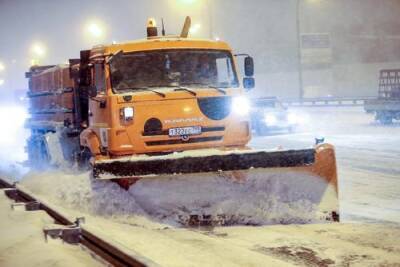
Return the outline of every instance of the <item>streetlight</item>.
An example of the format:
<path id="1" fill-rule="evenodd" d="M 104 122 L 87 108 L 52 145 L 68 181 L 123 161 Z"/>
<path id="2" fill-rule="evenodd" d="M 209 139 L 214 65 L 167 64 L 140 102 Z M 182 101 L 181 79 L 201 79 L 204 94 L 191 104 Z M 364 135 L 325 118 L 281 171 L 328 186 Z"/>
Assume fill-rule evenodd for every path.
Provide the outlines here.
<path id="1" fill-rule="evenodd" d="M 1 61 L 0 63 L 0 72 L 4 71 L 5 70 L 5 66 Z"/>
<path id="2" fill-rule="evenodd" d="M 46 51 L 44 47 L 41 43 L 34 43 L 31 48 L 32 54 L 37 57 L 41 58 L 45 56 Z"/>
<path id="3" fill-rule="evenodd" d="M 106 35 L 106 25 L 101 21 L 97 19 L 91 19 L 93 20 L 88 20 L 85 25 L 84 28 L 85 35 L 90 38 L 94 38 L 97 41 L 104 39 L 104 38 Z"/>
<path id="4" fill-rule="evenodd" d="M 190 34 L 196 34 L 199 30 L 201 28 L 201 24 L 196 24 L 192 26 L 191 25 L 190 31 L 189 29 Z"/>
<path id="5" fill-rule="evenodd" d="M 82 29 L 83 35 L 84 40 L 87 45 L 93 45 L 98 44 L 105 41 L 107 30 L 107 28 L 105 24 L 101 21 L 97 19 L 92 19 L 87 21 L 84 25 Z"/>
<path id="6" fill-rule="evenodd" d="M 96 23 L 94 22 L 92 22 L 88 24 L 87 28 L 87 32 L 91 35 L 96 38 L 98 38 L 102 37 L 104 33 L 102 28 Z"/>
<path id="7" fill-rule="evenodd" d="M 0 86 L 2 86 L 5 82 L 5 80 L 4 79 L 0 79 Z"/>
<path id="8" fill-rule="evenodd" d="M 30 50 L 31 56 L 31 65 L 39 65 L 41 60 L 42 59 L 43 59 L 46 54 L 46 50 L 45 45 L 44 45 L 40 42 L 34 42 L 31 46 Z"/>
<path id="9" fill-rule="evenodd" d="M 191 5 L 197 2 L 197 0 L 178 0 L 181 4 L 190 5 Z"/>
<path id="10" fill-rule="evenodd" d="M 302 48 L 301 39 L 301 33 L 300 20 L 300 16 L 301 0 L 297 0 L 296 13 L 296 20 L 297 40 L 297 47 L 298 57 L 297 61 L 298 65 L 298 73 L 299 93 L 299 97 L 301 100 L 304 96 L 303 79 L 302 61 L 301 46 Z"/>

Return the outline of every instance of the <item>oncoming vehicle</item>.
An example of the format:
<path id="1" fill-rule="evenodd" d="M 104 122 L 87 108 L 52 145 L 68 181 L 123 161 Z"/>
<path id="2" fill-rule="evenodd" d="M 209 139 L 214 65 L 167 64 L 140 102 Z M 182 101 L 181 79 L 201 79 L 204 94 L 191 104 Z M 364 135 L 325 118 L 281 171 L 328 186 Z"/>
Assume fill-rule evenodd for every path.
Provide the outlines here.
<path id="1" fill-rule="evenodd" d="M 265 98 L 253 101 L 253 105 L 251 109 L 251 118 L 252 128 L 257 135 L 267 135 L 272 133 L 281 132 L 295 132 L 298 126 L 303 122 L 303 118 L 294 112 L 290 112 L 279 100 L 279 99 L 275 97 Z"/>

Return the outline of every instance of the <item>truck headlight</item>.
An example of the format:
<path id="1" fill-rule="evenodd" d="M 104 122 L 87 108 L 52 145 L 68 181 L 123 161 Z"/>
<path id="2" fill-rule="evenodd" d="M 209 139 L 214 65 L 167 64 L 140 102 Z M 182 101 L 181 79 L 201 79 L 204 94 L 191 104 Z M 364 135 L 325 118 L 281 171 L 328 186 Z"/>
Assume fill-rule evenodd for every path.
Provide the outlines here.
<path id="1" fill-rule="evenodd" d="M 250 102 L 246 97 L 240 96 L 242 97 L 237 97 L 233 98 L 232 105 L 232 110 L 234 110 L 236 114 L 243 116 L 245 116 L 249 114 L 250 108 Z"/>
<path id="2" fill-rule="evenodd" d="M 275 125 L 277 122 L 277 117 L 275 115 L 271 114 L 265 114 L 264 117 L 264 122 L 268 125 Z"/>
<path id="3" fill-rule="evenodd" d="M 134 114 L 134 108 L 132 107 L 126 107 L 122 109 L 121 110 L 121 116 L 125 121 L 129 121 L 133 120 Z"/>

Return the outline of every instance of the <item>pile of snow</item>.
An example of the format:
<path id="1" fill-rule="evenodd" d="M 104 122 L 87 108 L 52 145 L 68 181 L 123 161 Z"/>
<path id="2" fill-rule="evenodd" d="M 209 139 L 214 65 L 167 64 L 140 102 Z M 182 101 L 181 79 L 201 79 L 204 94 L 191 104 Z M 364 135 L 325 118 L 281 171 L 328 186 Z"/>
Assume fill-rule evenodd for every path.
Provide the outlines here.
<path id="1" fill-rule="evenodd" d="M 174 226 L 179 226 L 185 223 L 185 219 L 194 214 L 217 216 L 224 215 L 230 220 L 230 224 L 251 225 L 302 223 L 318 222 L 322 218 L 318 211 L 320 201 L 327 189 L 325 182 L 315 177 L 297 173 L 265 173 L 255 172 L 244 181 L 238 181 L 229 177 L 216 174 L 169 177 L 154 179 L 141 179 L 127 191 L 121 188 L 115 183 L 108 181 L 92 181 L 89 173 L 67 173 L 59 171 L 51 171 L 44 173 L 29 173 L 21 183 L 30 190 L 51 200 L 64 207 L 93 215 L 101 216 L 131 223 L 131 219 L 140 216 Z"/>
<path id="2" fill-rule="evenodd" d="M 85 213 L 107 217 L 130 215 L 143 215 L 144 213 L 127 191 L 123 189 L 115 183 L 98 181 L 92 181 L 89 172 L 81 173 L 72 171 L 68 173 L 58 170 L 53 171 L 41 172 L 31 172 L 27 174 L 21 182 L 22 185 L 28 188 L 33 192 L 42 196 L 51 201 L 66 208 L 76 210 Z"/>
<path id="3" fill-rule="evenodd" d="M 327 184 L 319 178 L 304 174 L 291 172 L 266 172 L 254 170 L 247 174 L 245 181 L 238 181 L 229 176 L 224 176 L 216 174 L 184 176 L 170 178 L 148 179 L 139 180 L 130 190 L 135 200 L 149 215 L 165 223 L 174 224 L 181 223 L 183 218 L 187 218 L 191 215 L 209 215 L 216 217 L 223 214 L 232 224 L 253 225 L 303 223 L 317 222 L 323 219 L 319 212 L 320 202 L 327 191 Z"/>

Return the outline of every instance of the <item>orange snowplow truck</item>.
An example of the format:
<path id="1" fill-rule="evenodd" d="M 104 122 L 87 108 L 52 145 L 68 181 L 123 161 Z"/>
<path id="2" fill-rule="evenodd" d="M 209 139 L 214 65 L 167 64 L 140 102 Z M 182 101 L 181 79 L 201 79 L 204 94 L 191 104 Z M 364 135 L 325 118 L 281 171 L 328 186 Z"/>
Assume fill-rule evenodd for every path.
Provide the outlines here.
<path id="1" fill-rule="evenodd" d="M 338 215 L 336 165 L 333 147 L 327 144 L 301 150 L 253 150 L 246 147 L 251 137 L 248 114 L 250 105 L 245 96 L 245 91 L 255 87 L 253 60 L 249 55 L 233 55 L 230 47 L 225 42 L 209 40 L 197 40 L 188 38 L 191 18 L 187 18 L 181 34 L 177 36 L 158 36 L 154 21 L 150 20 L 147 29 L 147 39 L 119 44 L 97 46 L 90 50 L 81 51 L 79 59 L 71 59 L 67 65 L 47 66 L 33 66 L 28 73 L 31 118 L 26 124 L 32 131 L 27 145 L 31 166 L 39 166 L 45 162 L 60 164 L 64 161 L 77 162 L 90 162 L 94 178 L 117 180 L 124 185 L 141 178 L 154 178 L 176 175 L 214 173 L 227 173 L 233 178 L 248 179 L 252 172 L 297 172 L 320 178 L 327 185 L 318 198 L 323 199 L 327 193 L 331 194 L 329 206 L 323 210 L 330 219 Z M 239 81 L 236 62 L 237 56 L 244 56 L 244 78 Z"/>

